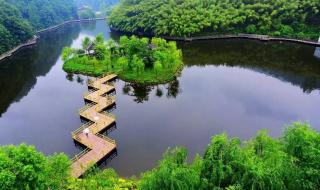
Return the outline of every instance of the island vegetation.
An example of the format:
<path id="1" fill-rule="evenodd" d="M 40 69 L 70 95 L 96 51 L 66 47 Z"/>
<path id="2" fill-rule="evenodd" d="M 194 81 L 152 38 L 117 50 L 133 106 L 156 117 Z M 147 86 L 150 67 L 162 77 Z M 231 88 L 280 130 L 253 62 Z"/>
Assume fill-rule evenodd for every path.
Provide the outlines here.
<path id="1" fill-rule="evenodd" d="M 175 78 L 182 68 L 182 53 L 177 47 L 175 42 L 167 42 L 166 40 L 159 38 L 154 38 L 150 39 L 146 38 L 138 38 L 134 36 L 130 37 L 124 36 L 120 37 L 119 44 L 112 40 L 105 41 L 103 35 L 99 34 L 92 42 L 88 37 L 83 40 L 81 49 L 77 49 L 66 47 L 61 54 L 64 62 L 63 69 L 69 73 L 79 73 L 94 76 L 100 76 L 107 73 L 114 73 L 118 74 L 120 78 L 126 81 L 141 84 L 157 84 L 167 82 L 173 80 Z"/>
<path id="2" fill-rule="evenodd" d="M 266 35 L 307 39 L 318 39 L 320 26 L 320 2 L 317 0 L 270 0 L 266 1 L 248 0 L 239 0 L 235 1 L 225 0 L 215 0 L 211 1 L 205 0 L 188 0 L 184 1 L 178 0 L 123 0 L 112 12 L 109 18 L 109 23 L 111 27 L 117 30 L 127 32 L 160 36 L 188 37 L 206 35 L 247 33 L 248 34 L 262 34 Z"/>
<path id="3" fill-rule="evenodd" d="M 65 154 L 57 154 L 47 157 L 36 151 L 34 147 L 28 146 L 23 144 L 19 146 L 0 146 L 0 186 L 5 189 L 40 189 L 63 190 L 67 189 L 74 190 L 86 190 L 97 189 L 101 190 L 118 189 L 130 189 L 153 190 L 161 189 L 188 190 L 204 190 L 208 189 L 225 190 L 240 190 L 244 189 L 267 190 L 301 189 L 310 190 L 316 190 L 320 188 L 320 133 L 312 129 L 308 124 L 296 123 L 285 129 L 283 136 L 279 138 L 271 138 L 266 131 L 261 131 L 253 138 L 243 143 L 237 138 L 230 138 L 225 134 L 213 136 L 203 156 L 197 155 L 191 164 L 187 162 L 187 149 L 180 147 L 170 149 L 166 152 L 156 168 L 141 174 L 140 179 L 132 178 L 125 179 L 120 177 L 111 169 L 100 171 L 94 168 L 80 180 L 70 177 L 70 161 Z"/>
<path id="4" fill-rule="evenodd" d="M 69 1 L 59 0 L 31 0 L 27 1 L 23 0 L 0 0 L 0 54 L 5 52 L 18 45 L 27 41 L 32 38 L 36 31 L 58 24 L 70 19 L 77 18 L 77 10 L 73 0 Z"/>

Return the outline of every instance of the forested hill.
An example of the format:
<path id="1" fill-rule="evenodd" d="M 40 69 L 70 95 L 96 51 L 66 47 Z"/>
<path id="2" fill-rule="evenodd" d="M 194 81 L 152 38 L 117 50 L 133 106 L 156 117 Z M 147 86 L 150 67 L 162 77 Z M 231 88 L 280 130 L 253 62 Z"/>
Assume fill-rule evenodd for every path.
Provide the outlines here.
<path id="1" fill-rule="evenodd" d="M 27 19 L 32 27 L 33 26 L 37 30 L 41 29 L 46 28 L 50 26 L 58 24 L 62 22 L 76 17 L 77 15 L 77 9 L 73 0 L 4 0 L 15 6 L 21 13 L 23 18 Z"/>
<path id="2" fill-rule="evenodd" d="M 34 35 L 35 31 L 49 27 L 77 17 L 77 9 L 75 4 L 73 0 L 0 0 L 0 54 L 7 51 L 15 46 L 28 40 Z"/>
<path id="3" fill-rule="evenodd" d="M 114 5 L 120 1 L 118 0 L 75 0 L 76 3 L 78 7 L 89 6 L 94 10 L 96 11 L 101 10 L 101 7 L 104 6 L 110 6 Z"/>
<path id="4" fill-rule="evenodd" d="M 274 36 L 285 36 L 297 38 L 317 39 L 319 37 L 320 25 L 320 0 L 225 0 L 122 0 L 117 8 L 114 9 L 109 19 L 110 25 L 117 29 L 128 32 L 144 32 L 155 35 L 186 36 L 216 34 L 245 33 L 266 34 Z"/>

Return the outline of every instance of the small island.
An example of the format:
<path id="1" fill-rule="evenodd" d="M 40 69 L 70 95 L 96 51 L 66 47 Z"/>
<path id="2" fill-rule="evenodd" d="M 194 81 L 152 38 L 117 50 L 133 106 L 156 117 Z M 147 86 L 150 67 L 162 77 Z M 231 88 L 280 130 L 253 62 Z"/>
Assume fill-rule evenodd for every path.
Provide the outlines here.
<path id="1" fill-rule="evenodd" d="M 62 58 L 64 62 L 63 69 L 69 73 L 77 73 L 92 76 L 100 76 L 109 73 L 115 73 L 123 80 L 129 82 L 141 84 L 160 84 L 174 80 L 181 70 L 183 65 L 182 58 L 182 52 L 177 47 L 176 42 L 167 42 L 166 40 L 159 38 L 143 38 L 122 36 L 118 43 L 111 39 L 105 41 L 103 35 L 99 33 L 93 41 L 87 37 L 82 41 L 82 48 L 80 49 L 65 47 L 62 53 Z"/>

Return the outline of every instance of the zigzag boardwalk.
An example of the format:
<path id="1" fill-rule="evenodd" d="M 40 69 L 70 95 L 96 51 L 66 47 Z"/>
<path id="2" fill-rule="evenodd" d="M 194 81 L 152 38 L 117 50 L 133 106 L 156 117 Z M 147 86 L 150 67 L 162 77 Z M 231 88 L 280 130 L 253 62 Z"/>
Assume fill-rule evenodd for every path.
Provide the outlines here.
<path id="1" fill-rule="evenodd" d="M 103 112 L 103 110 L 115 104 L 115 98 L 106 94 L 115 90 L 115 86 L 109 82 L 114 79 L 118 76 L 117 75 L 111 74 L 98 79 L 94 81 L 89 81 L 88 86 L 96 90 L 91 93 L 86 93 L 83 98 L 90 103 L 83 108 L 78 111 L 81 117 L 89 121 L 71 134 L 74 140 L 87 147 L 86 149 L 79 154 L 74 157 L 72 167 L 72 176 L 77 178 L 83 175 L 90 166 L 98 162 L 102 159 L 109 155 L 112 151 L 116 149 L 116 142 L 108 137 L 98 133 L 106 129 L 115 123 L 115 116 L 111 114 Z M 87 137 L 82 131 L 87 128 L 91 131 Z"/>

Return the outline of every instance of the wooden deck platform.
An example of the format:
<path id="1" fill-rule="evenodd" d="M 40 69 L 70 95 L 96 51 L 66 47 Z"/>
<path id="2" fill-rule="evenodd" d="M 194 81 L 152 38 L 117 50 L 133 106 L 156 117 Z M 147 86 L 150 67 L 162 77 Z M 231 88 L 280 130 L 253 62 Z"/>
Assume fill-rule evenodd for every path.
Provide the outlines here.
<path id="1" fill-rule="evenodd" d="M 107 95 L 111 92 L 115 90 L 115 85 L 109 82 L 117 77 L 117 75 L 111 74 L 98 79 L 94 81 L 89 81 L 88 86 L 92 88 L 94 92 L 89 92 L 84 94 L 84 98 L 89 104 L 79 110 L 79 115 L 89 121 L 73 132 L 72 133 L 72 137 L 74 140 L 87 147 L 86 149 L 79 154 L 75 156 L 71 167 L 72 169 L 72 176 L 77 178 L 83 175 L 89 167 L 98 162 L 107 156 L 116 149 L 116 142 L 108 137 L 98 133 L 110 127 L 114 124 L 116 120 L 115 116 L 109 113 L 102 111 L 105 109 L 115 104 L 115 97 Z M 87 128 L 91 131 L 87 137 L 82 131 Z"/>

